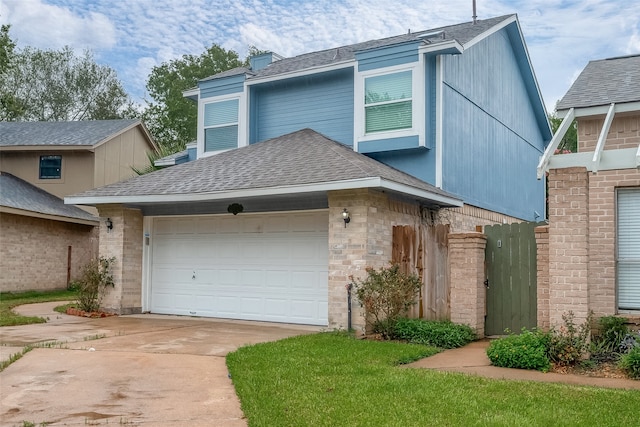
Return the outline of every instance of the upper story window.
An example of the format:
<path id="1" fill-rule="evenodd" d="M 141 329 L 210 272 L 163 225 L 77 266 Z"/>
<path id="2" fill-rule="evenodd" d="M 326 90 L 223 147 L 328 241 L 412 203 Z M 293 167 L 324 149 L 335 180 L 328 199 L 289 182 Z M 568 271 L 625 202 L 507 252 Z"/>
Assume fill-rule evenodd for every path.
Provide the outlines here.
<path id="1" fill-rule="evenodd" d="M 365 133 L 389 131 L 412 128 L 412 70 L 364 78 L 365 116 Z"/>
<path id="2" fill-rule="evenodd" d="M 204 105 L 204 151 L 207 152 L 226 150 L 238 147 L 238 138 L 239 122 L 238 118 L 239 110 L 239 99 L 236 98 L 217 102 L 208 103 Z"/>
<path id="3" fill-rule="evenodd" d="M 354 81 L 354 150 L 361 152 L 383 151 L 425 146 L 426 108 L 424 59 L 421 54 L 417 62 L 361 71 L 356 70 Z"/>
<path id="4" fill-rule="evenodd" d="M 45 156 L 40 156 L 39 171 L 39 179 L 61 179 L 62 161 L 62 157 L 59 155 L 49 155 Z"/>

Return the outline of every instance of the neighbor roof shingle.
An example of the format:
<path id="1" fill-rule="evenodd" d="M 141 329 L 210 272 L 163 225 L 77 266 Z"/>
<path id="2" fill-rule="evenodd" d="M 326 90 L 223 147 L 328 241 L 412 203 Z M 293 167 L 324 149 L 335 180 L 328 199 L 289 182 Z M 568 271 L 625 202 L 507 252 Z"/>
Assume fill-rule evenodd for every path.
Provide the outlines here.
<path id="1" fill-rule="evenodd" d="M 613 103 L 620 103 L 640 101 L 640 55 L 629 56 L 590 61 L 565 95 L 557 104 L 557 110 L 606 105 Z"/>
<path id="2" fill-rule="evenodd" d="M 0 172 L 0 206 L 44 214 L 69 218 L 80 219 L 86 221 L 98 221 L 98 218 L 73 205 L 65 205 L 63 200 L 13 175 L 6 172 Z"/>
<path id="3" fill-rule="evenodd" d="M 141 122 L 135 119 L 117 120 L 73 121 L 61 122 L 0 122 L 0 147 L 23 146 L 92 146 Z"/>
<path id="4" fill-rule="evenodd" d="M 93 197 L 201 194 L 253 189 L 263 189 L 312 184 L 318 184 L 370 178 L 380 178 L 457 200 L 454 196 L 412 176 L 363 155 L 310 129 L 304 129 L 280 137 L 193 161 L 71 196 L 76 197 Z"/>

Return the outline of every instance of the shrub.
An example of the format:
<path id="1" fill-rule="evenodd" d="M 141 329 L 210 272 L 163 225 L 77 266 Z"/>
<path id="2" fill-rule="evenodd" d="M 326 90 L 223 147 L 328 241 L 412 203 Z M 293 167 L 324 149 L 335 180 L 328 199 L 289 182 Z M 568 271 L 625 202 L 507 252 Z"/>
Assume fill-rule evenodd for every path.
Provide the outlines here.
<path id="1" fill-rule="evenodd" d="M 395 325 L 393 334 L 395 338 L 408 341 L 412 343 L 429 345 L 447 349 L 461 347 L 473 341 L 476 337 L 474 330 L 470 327 L 466 325 L 455 324 L 449 321 L 432 321 L 421 319 L 408 319 L 404 318 L 398 320 Z"/>
<path id="2" fill-rule="evenodd" d="M 626 319 L 614 316 L 604 316 L 599 319 L 599 328 L 598 332 L 593 338 L 590 344 L 589 349 L 592 360 L 604 362 L 605 361 L 614 361 L 618 360 L 620 356 L 619 352 L 623 341 L 628 332 L 628 328 L 625 323 Z"/>
<path id="3" fill-rule="evenodd" d="M 590 328 L 592 316 L 592 312 L 588 315 L 586 321 L 580 325 L 576 326 L 574 313 L 570 310 L 567 314 L 563 314 L 564 325 L 558 330 L 551 330 L 548 352 L 550 359 L 560 365 L 572 365 L 582 360 L 584 356 L 589 348 Z"/>
<path id="4" fill-rule="evenodd" d="M 494 340 L 490 344 L 487 350 L 487 355 L 493 365 L 500 367 L 539 370 L 546 373 L 550 368 L 551 364 L 547 354 L 547 346 L 550 338 L 548 334 L 535 330 L 530 331 L 523 328 L 521 334 L 517 335 L 512 334 L 506 337 Z"/>
<path id="5" fill-rule="evenodd" d="M 640 379 L 640 347 L 634 347 L 630 352 L 621 356 L 619 363 L 619 367 L 625 371 L 630 378 Z"/>
<path id="6" fill-rule="evenodd" d="M 82 268 L 82 273 L 80 279 L 75 282 L 78 287 L 77 294 L 77 301 L 79 309 L 89 312 L 97 311 L 99 309 L 108 287 L 114 287 L 113 277 L 111 273 L 111 266 L 115 261 L 115 257 L 109 258 L 100 257 L 89 262 Z"/>
<path id="7" fill-rule="evenodd" d="M 392 336 L 395 323 L 399 317 L 406 314 L 408 310 L 415 302 L 422 283 L 417 276 L 403 273 L 398 264 L 393 264 L 389 267 L 379 269 L 367 268 L 368 277 L 364 280 L 355 280 L 351 277 L 355 290 L 355 294 L 365 310 L 365 320 L 368 330 L 380 334 L 387 339 Z"/>

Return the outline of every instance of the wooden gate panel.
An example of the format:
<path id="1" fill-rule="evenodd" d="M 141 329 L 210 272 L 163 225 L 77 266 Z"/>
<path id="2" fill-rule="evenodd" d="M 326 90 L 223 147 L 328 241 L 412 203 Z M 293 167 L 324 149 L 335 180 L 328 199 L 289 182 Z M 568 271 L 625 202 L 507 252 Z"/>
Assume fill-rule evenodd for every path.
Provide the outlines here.
<path id="1" fill-rule="evenodd" d="M 484 228 L 487 239 L 486 255 L 487 301 L 485 331 L 486 335 L 500 335 L 505 333 L 505 328 L 517 333 L 524 327 L 529 329 L 535 327 L 537 323 L 536 260 L 536 246 L 534 229 L 540 223 L 524 223 L 489 226 Z"/>

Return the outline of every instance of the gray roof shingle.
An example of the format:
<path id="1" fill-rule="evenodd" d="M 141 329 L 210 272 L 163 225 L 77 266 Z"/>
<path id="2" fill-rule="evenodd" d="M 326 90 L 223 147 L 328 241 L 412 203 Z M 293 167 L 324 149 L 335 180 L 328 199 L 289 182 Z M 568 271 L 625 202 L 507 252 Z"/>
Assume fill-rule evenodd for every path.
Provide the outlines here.
<path id="1" fill-rule="evenodd" d="M 270 64 L 265 68 L 251 72 L 246 69 L 236 69 L 214 75 L 203 80 L 210 80 L 239 74 L 243 72 L 247 73 L 247 80 L 303 70 L 309 68 L 328 65 L 354 59 L 356 52 L 408 42 L 417 41 L 430 45 L 435 45 L 449 42 L 454 40 L 463 45 L 501 22 L 516 16 L 512 14 L 483 20 L 477 20 L 476 24 L 470 22 L 421 31 L 375 40 L 303 54 L 294 57 L 281 59 Z M 432 37 L 420 37 L 432 33 L 438 33 L 443 32 Z"/>
<path id="2" fill-rule="evenodd" d="M 135 119 L 117 120 L 73 121 L 61 122 L 0 122 L 0 147 L 37 146 L 92 146 L 141 122 Z"/>
<path id="3" fill-rule="evenodd" d="M 65 205 L 63 200 L 13 175 L 6 172 L 0 172 L 0 206 L 38 213 L 87 221 L 98 221 L 98 218 L 73 205 Z"/>
<path id="4" fill-rule="evenodd" d="M 557 104 L 557 110 L 606 105 L 613 103 L 620 103 L 640 101 L 640 55 L 629 56 L 590 61 L 565 95 Z"/>
<path id="5" fill-rule="evenodd" d="M 371 178 L 381 178 L 418 189 L 457 200 L 454 196 L 412 176 L 363 155 L 310 129 L 303 129 L 280 137 L 164 169 L 152 173 L 77 194 L 70 197 L 148 196 L 153 195 L 174 195 L 224 192 L 251 189 L 265 189 L 310 184 L 317 184 Z"/>

